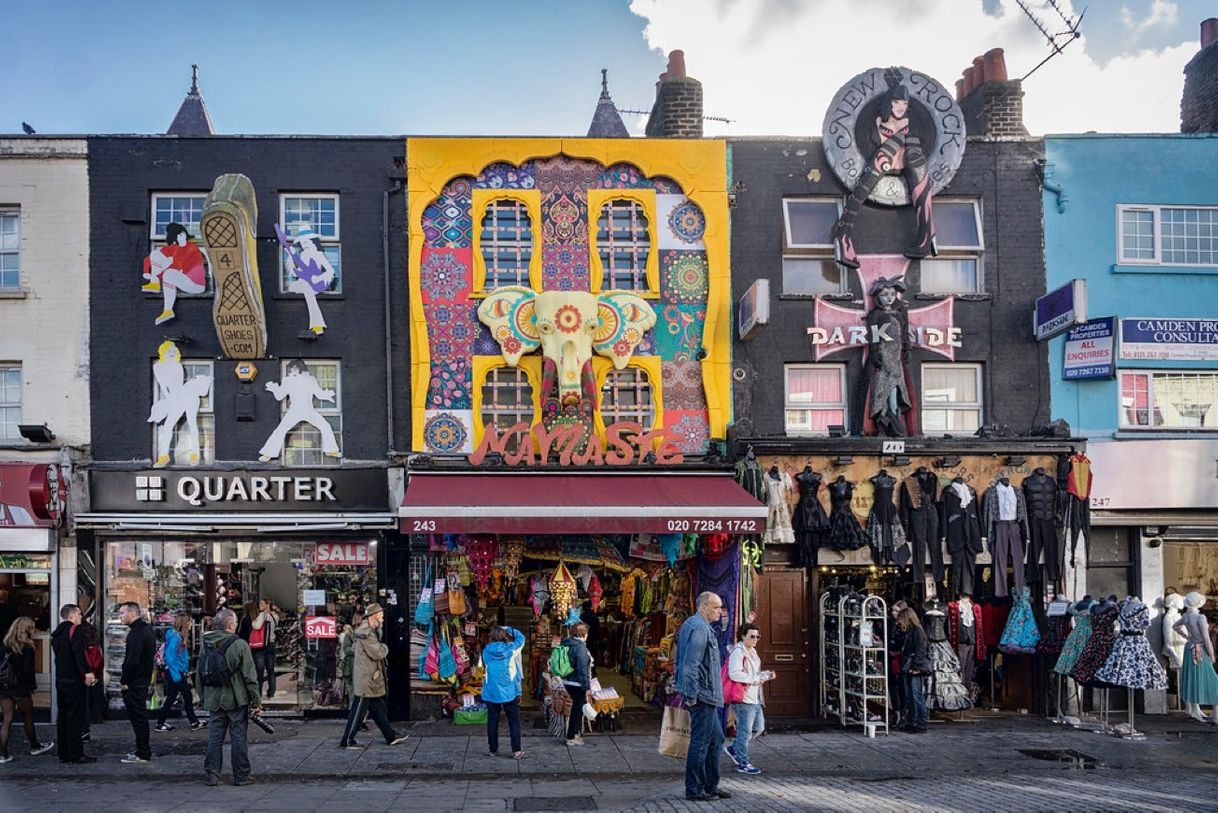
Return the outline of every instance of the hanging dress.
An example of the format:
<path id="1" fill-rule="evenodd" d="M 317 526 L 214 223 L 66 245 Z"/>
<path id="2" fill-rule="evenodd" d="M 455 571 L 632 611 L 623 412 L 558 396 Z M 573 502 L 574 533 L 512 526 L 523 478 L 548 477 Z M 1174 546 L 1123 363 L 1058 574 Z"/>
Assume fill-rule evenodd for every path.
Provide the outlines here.
<path id="1" fill-rule="evenodd" d="M 833 482 L 828 486 L 831 502 L 831 510 L 827 534 L 826 545 L 836 551 L 856 550 L 868 545 L 868 540 L 852 511 L 853 484 L 843 478 Z"/>
<path id="2" fill-rule="evenodd" d="M 1106 601 L 1092 608 L 1091 615 L 1092 633 L 1070 674 L 1080 684 L 1093 683 L 1096 674 L 1105 663 L 1113 648 L 1116 636 L 1115 622 L 1118 611 L 1117 604 Z"/>
<path id="3" fill-rule="evenodd" d="M 1053 669 L 1059 675 L 1069 675 L 1091 635 L 1091 627 L 1090 610 L 1094 602 L 1084 604 L 1080 601 L 1072 604 L 1068 611 L 1068 615 L 1074 619 L 1074 626 L 1067 637 L 1062 647 L 1061 653 Z"/>
<path id="4" fill-rule="evenodd" d="M 1145 634 L 1150 625 L 1149 611 L 1145 604 L 1135 598 L 1128 598 L 1121 605 L 1118 618 L 1118 634 L 1108 659 L 1095 676 L 1099 681 L 1128 688 L 1161 690 L 1167 688 L 1167 677 L 1166 672 L 1153 651 Z"/>
<path id="5" fill-rule="evenodd" d="M 867 530 L 873 552 L 873 559 L 879 564 L 889 564 L 895 562 L 902 564 L 910 560 L 911 554 L 902 524 L 898 519 L 894 496 L 897 479 L 882 473 L 870 479 L 874 489 L 873 507 L 868 519 Z"/>
<path id="6" fill-rule="evenodd" d="M 999 643 L 999 650 L 1008 653 L 1035 653 L 1041 637 L 1030 603 L 1030 589 L 1026 586 L 1015 594 L 1011 610 L 1002 636 Z"/>
<path id="7" fill-rule="evenodd" d="M 799 491 L 799 497 L 792 522 L 800 565 L 813 567 L 817 562 L 816 551 L 821 545 L 829 524 L 829 519 L 819 498 L 819 491 L 822 485 L 822 476 L 814 471 L 806 471 L 796 475 L 794 479 Z"/>
<path id="8" fill-rule="evenodd" d="M 924 616 L 924 624 L 928 642 L 928 653 L 933 665 L 933 670 L 926 693 L 926 703 L 929 709 L 956 711 L 972 707 L 973 703 L 969 692 L 962 682 L 960 663 L 947 634 L 947 617 L 939 601 L 930 601 Z"/>
<path id="9" fill-rule="evenodd" d="M 780 471 L 778 478 L 769 473 L 765 474 L 766 493 L 768 513 L 765 535 L 765 544 L 792 544 L 795 540 L 791 519 L 789 497 L 795 489 L 789 474 Z"/>

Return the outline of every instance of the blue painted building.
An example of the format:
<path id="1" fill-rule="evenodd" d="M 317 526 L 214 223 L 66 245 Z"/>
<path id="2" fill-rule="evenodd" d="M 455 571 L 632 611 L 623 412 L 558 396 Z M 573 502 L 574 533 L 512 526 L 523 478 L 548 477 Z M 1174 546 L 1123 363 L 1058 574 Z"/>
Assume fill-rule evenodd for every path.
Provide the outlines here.
<path id="1" fill-rule="evenodd" d="M 1087 583 L 1092 595 L 1139 595 L 1159 613 L 1166 592 L 1218 594 L 1218 133 L 1050 136 L 1046 138 L 1044 224 L 1047 291 L 1079 278 L 1086 280 L 1086 308 L 1089 319 L 1113 317 L 1116 336 L 1111 353 L 1111 374 L 1070 381 L 1071 367 L 1093 366 L 1105 360 L 1103 338 L 1067 344 L 1068 335 L 1048 341 L 1051 417 L 1068 421 L 1075 435 L 1087 438 L 1094 477 L 1090 497 L 1093 528 Z M 1147 711 L 1165 710 L 1164 694 L 1148 692 Z M 1161 625 L 1154 624 L 1150 637 L 1158 652 Z"/>

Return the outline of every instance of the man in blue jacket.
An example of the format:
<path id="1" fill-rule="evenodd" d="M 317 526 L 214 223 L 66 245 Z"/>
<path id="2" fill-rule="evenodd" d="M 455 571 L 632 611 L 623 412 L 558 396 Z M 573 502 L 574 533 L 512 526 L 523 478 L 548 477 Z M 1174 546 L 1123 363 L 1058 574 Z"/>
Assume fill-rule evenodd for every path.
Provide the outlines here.
<path id="1" fill-rule="evenodd" d="M 516 628 L 495 626 L 490 632 L 488 644 L 483 651 L 481 657 L 485 672 L 482 694 L 482 699 L 488 709 L 487 724 L 488 749 L 491 756 L 497 755 L 500 711 L 506 713 L 514 759 L 522 759 L 525 755 L 522 749 L 519 700 L 521 695 L 522 668 L 520 655 L 525 643 L 524 635 Z"/>
<path id="2" fill-rule="evenodd" d="M 723 614 L 723 600 L 714 592 L 703 592 L 697 597 L 697 611 L 683 623 L 679 631 L 676 667 L 677 688 L 691 714 L 690 742 L 686 760 L 685 788 L 687 800 L 702 801 L 730 798 L 731 793 L 719 789 L 720 771 L 720 752 L 724 739 L 717 712 L 723 705 L 722 687 L 720 677 L 721 663 L 717 638 L 710 623 L 720 621 Z"/>

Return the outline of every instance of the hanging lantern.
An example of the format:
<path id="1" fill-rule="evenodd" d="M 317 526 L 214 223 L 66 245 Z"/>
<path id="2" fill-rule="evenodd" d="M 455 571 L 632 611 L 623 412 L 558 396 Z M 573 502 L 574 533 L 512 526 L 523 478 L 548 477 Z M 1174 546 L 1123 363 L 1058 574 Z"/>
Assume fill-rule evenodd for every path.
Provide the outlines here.
<path id="1" fill-rule="evenodd" d="M 560 561 L 550 581 L 550 594 L 555 615 L 562 620 L 567 614 L 567 610 L 573 603 L 576 593 L 576 583 L 574 578 L 566 567 L 564 563 Z"/>

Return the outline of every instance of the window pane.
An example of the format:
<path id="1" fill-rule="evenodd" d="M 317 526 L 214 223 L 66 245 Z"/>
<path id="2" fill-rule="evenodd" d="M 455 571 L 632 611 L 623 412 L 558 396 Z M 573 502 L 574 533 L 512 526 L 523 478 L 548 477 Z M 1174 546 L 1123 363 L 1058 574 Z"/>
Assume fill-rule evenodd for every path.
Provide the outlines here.
<path id="1" fill-rule="evenodd" d="M 838 404 L 844 401 L 842 390 L 842 377 L 838 367 L 820 368 L 793 368 L 788 370 L 788 402 L 795 404 Z"/>
<path id="2" fill-rule="evenodd" d="M 969 201 L 934 201 L 934 222 L 936 234 L 936 244 L 941 248 L 980 248 L 980 241 L 977 227 L 974 202 Z"/>
<path id="3" fill-rule="evenodd" d="M 924 409 L 922 416 L 922 428 L 924 433 L 949 432 L 975 432 L 980 426 L 980 411 L 975 409 Z"/>
<path id="4" fill-rule="evenodd" d="M 18 424 L 22 423 L 21 404 L 21 369 L 17 367 L 0 367 L 0 438 L 19 438 Z"/>
<path id="5" fill-rule="evenodd" d="M 1153 379 L 1154 425 L 1169 428 L 1200 428 L 1209 429 L 1218 428 L 1218 375 L 1203 373 L 1155 373 Z"/>
<path id="6" fill-rule="evenodd" d="M 782 261 L 783 295 L 815 295 L 838 294 L 843 292 L 843 276 L 839 265 L 832 259 L 796 258 L 784 257 Z"/>
<path id="7" fill-rule="evenodd" d="M 498 200 L 488 205 L 481 224 L 481 250 L 486 269 L 485 288 L 490 289 L 507 285 L 529 285 L 528 268 L 532 250 L 532 238 L 531 221 L 524 203 L 513 200 Z"/>
<path id="8" fill-rule="evenodd" d="M 785 205 L 788 232 L 790 236 L 789 247 L 830 247 L 830 233 L 838 217 L 838 205 L 836 201 L 811 200 L 786 200 Z"/>
<path id="9" fill-rule="evenodd" d="M 1122 424 L 1128 426 L 1150 426 L 1149 403 L 1149 376 L 1145 374 L 1134 374 L 1126 373 L 1121 376 L 1121 408 Z"/>
<path id="10" fill-rule="evenodd" d="M 333 278 L 325 290 L 319 293 L 342 293 L 342 271 L 341 248 L 339 244 L 318 244 L 318 246 L 334 270 Z M 281 294 L 291 291 L 291 284 L 297 279 L 291 268 L 291 264 L 288 259 L 286 251 L 281 251 Z"/>
<path id="11" fill-rule="evenodd" d="M 647 217 L 642 205 L 635 201 L 622 199 L 610 201 L 602 208 L 597 221 L 597 247 L 604 271 L 602 290 L 647 290 L 646 266 L 651 248 Z"/>
<path id="12" fill-rule="evenodd" d="M 283 229 L 289 237 L 295 236 L 304 226 L 308 226 L 323 239 L 334 239 L 338 237 L 337 216 L 337 201 L 335 197 L 316 198 L 294 197 L 284 197 L 283 202 Z"/>
<path id="13" fill-rule="evenodd" d="M 533 424 L 534 418 L 531 384 L 525 371 L 518 368 L 498 367 L 489 372 L 482 386 L 482 410 L 481 415 L 484 427 L 492 427 L 501 432 L 521 422 Z M 514 451 L 518 448 L 520 436 L 512 436 L 507 442 L 507 450 Z"/>
<path id="14" fill-rule="evenodd" d="M 20 222 L 19 213 L 11 211 L 0 212 L 0 289 L 20 289 Z"/>
<path id="15" fill-rule="evenodd" d="M 603 422 L 607 425 L 617 422 L 628 421 L 650 426 L 654 421 L 654 408 L 652 404 L 650 381 L 645 371 L 637 368 L 627 368 L 623 370 L 613 370 L 608 373 L 601 390 L 601 409 Z"/>
<path id="16" fill-rule="evenodd" d="M 166 227 L 171 223 L 178 223 L 186 228 L 191 238 L 198 240 L 200 233 L 199 224 L 205 199 L 204 193 L 196 195 L 168 196 L 157 195 L 154 199 L 154 219 L 153 238 L 164 239 Z"/>
<path id="17" fill-rule="evenodd" d="M 980 289 L 978 282 L 978 261 L 973 258 L 921 259 L 920 266 L 921 279 L 920 290 L 924 293 L 946 294 L 957 293 L 977 293 Z"/>
<path id="18" fill-rule="evenodd" d="M 980 401 L 977 386 L 977 367 L 970 365 L 950 366 L 938 365 L 934 366 L 924 365 L 922 371 L 923 377 L 922 386 L 924 403 L 959 403 L 976 404 Z"/>
<path id="19" fill-rule="evenodd" d="M 1165 208 L 1160 210 L 1163 250 L 1161 259 L 1163 263 L 1196 264 L 1212 265 L 1218 263 L 1218 210 L 1200 209 Z"/>
<path id="20" fill-rule="evenodd" d="M 1122 254 L 1124 259 L 1141 260 L 1153 260 L 1155 256 L 1153 240 L 1154 228 L 1154 213 L 1148 210 L 1126 209 L 1121 211 Z"/>

